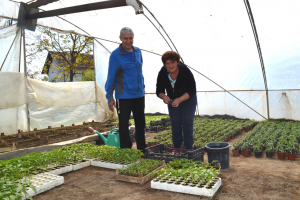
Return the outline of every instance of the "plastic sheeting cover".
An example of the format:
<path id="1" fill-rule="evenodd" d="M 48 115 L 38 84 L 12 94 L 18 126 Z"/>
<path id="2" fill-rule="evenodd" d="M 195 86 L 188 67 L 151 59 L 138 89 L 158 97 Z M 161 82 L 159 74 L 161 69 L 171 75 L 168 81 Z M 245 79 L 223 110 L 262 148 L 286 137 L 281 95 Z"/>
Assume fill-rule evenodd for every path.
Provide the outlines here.
<path id="1" fill-rule="evenodd" d="M 1 95 L 0 106 L 0 110 L 2 109 L 15 108 L 20 106 L 31 102 L 35 102 L 37 99 L 35 92 L 31 84 L 27 82 L 27 79 L 23 73 L 22 73 L 0 72 L 0 87 Z"/>

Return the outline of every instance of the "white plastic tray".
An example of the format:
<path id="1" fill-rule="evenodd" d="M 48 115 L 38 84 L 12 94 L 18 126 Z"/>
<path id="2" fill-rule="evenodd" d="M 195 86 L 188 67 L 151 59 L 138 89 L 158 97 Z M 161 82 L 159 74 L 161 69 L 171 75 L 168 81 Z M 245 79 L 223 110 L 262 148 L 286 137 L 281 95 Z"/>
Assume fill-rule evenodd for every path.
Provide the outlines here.
<path id="1" fill-rule="evenodd" d="M 126 166 L 128 165 L 116 164 L 108 162 L 104 162 L 100 161 L 91 160 L 91 166 L 101 167 L 103 168 L 114 169 L 121 168 L 125 166 Z"/>
<path id="2" fill-rule="evenodd" d="M 175 183 L 170 184 L 166 183 L 162 183 L 158 181 L 156 182 L 152 180 L 151 183 L 151 188 L 160 190 L 164 190 L 169 191 L 182 193 L 194 195 L 199 195 L 203 196 L 212 197 L 217 191 L 220 188 L 221 184 L 221 178 L 217 178 L 219 179 L 214 185 L 212 188 L 208 189 L 204 187 L 200 188 L 196 186 L 195 187 L 179 185 L 173 184 Z"/>
<path id="3" fill-rule="evenodd" d="M 41 193 L 47 191 L 64 183 L 64 177 L 55 175 L 53 174 L 46 173 L 42 173 L 34 176 L 30 179 L 30 183 L 31 182 L 34 187 L 35 185 L 36 192 L 34 192 L 31 188 L 27 190 L 28 195 L 27 193 L 26 197 L 31 197 Z M 22 199 L 24 199 L 25 198 L 24 193 Z"/>
<path id="4" fill-rule="evenodd" d="M 81 169 L 87 167 L 91 165 L 91 161 L 89 160 L 87 160 L 87 161 L 79 163 L 79 164 L 72 165 L 72 167 L 73 171 Z"/>
<path id="5" fill-rule="evenodd" d="M 67 166 L 65 166 L 65 167 L 54 170 L 47 172 L 47 173 L 51 174 L 58 175 L 69 172 L 73 171 L 73 166 L 71 165 Z"/>

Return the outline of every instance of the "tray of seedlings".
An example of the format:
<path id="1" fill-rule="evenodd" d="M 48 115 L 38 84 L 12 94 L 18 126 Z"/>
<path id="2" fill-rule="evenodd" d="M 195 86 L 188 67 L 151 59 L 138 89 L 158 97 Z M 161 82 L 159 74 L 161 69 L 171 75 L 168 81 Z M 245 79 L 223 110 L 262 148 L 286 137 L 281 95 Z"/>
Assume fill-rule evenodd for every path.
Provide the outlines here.
<path id="1" fill-rule="evenodd" d="M 136 163 L 129 166 L 123 167 L 116 170 L 116 179 L 122 181 L 134 183 L 138 183 L 141 185 L 145 184 L 147 182 L 152 179 L 153 175 L 152 176 L 152 172 L 155 172 L 165 167 L 165 162 L 160 160 L 155 160 L 143 159 Z"/>
<path id="2" fill-rule="evenodd" d="M 213 119 L 201 118 L 195 118 L 194 123 L 194 135 L 193 133 L 194 141 L 194 150 L 200 147 L 204 147 L 206 143 L 215 142 L 226 142 L 232 139 L 243 131 L 249 131 L 253 129 L 257 122 L 253 120 L 245 120 L 223 119 L 217 118 Z M 157 144 L 164 144 L 169 147 L 173 148 L 172 135 L 172 131 L 171 129 L 161 133 L 157 134 L 152 140 L 148 140 L 147 146 L 150 147 Z"/>
<path id="3" fill-rule="evenodd" d="M 93 159 L 108 159 L 107 161 L 103 160 L 103 163 L 115 164 L 114 168 L 126 166 L 123 164 L 133 163 L 137 162 L 141 157 L 142 153 L 140 150 L 130 149 L 123 149 L 107 146 L 99 146 L 86 143 L 80 143 L 67 146 L 49 151 L 46 151 L 38 153 L 33 152 L 24 156 L 19 157 L 8 160 L 0 160 L 0 199 L 22 199 L 22 194 L 31 195 L 33 191 L 45 191 L 53 186 L 57 186 L 58 184 L 62 184 L 60 178 L 57 178 L 57 175 L 80 169 L 91 165 Z M 48 181 L 52 182 L 49 186 L 44 187 Z M 57 183 L 53 180 L 59 179 Z M 36 177 L 35 179 L 31 179 L 31 177 Z M 28 191 L 30 187 L 32 190 Z M 97 163 L 101 168 L 102 166 Z M 102 155 L 106 156 L 101 157 Z"/>
<path id="4" fill-rule="evenodd" d="M 152 173 L 156 178 L 151 181 L 151 188 L 156 189 L 182 193 L 194 195 L 199 195 L 203 196 L 212 197 L 217 191 L 221 185 L 221 178 L 218 177 L 220 173 L 219 170 L 205 163 L 184 159 L 179 159 L 181 160 L 171 161 L 167 166 L 167 168 L 163 169 L 157 171 Z"/>
<path id="5" fill-rule="evenodd" d="M 240 152 L 244 157 L 248 157 L 253 151 L 256 158 L 261 158 L 264 151 L 267 158 L 271 158 L 277 153 L 278 159 L 285 159 L 286 156 L 290 160 L 295 160 L 295 158 L 299 153 L 300 129 L 300 122 L 294 121 L 288 121 L 273 120 L 262 122 L 258 125 L 252 130 L 243 136 L 243 138 L 239 140 L 234 144 L 233 155 L 238 157 Z"/>
<path id="6" fill-rule="evenodd" d="M 158 144 L 147 148 L 145 150 L 145 156 L 147 159 L 164 160 L 165 160 L 166 163 L 169 163 L 171 161 L 184 158 L 193 160 L 198 161 L 202 161 L 203 163 L 204 155 L 204 147 L 191 150 L 187 149 L 178 149 L 166 146 L 167 145 L 162 144 Z M 178 153 L 173 153 L 174 150 L 178 151 L 176 152 Z"/>
<path id="7" fill-rule="evenodd" d="M 91 166 L 104 167 L 102 168 L 115 169 L 120 168 L 124 166 L 130 165 L 137 162 L 141 157 L 143 154 L 140 150 L 132 149 L 124 149 L 108 146 L 100 146 L 102 147 L 95 148 L 90 150 L 88 154 L 89 159 L 90 158 L 94 158 L 91 160 Z"/>

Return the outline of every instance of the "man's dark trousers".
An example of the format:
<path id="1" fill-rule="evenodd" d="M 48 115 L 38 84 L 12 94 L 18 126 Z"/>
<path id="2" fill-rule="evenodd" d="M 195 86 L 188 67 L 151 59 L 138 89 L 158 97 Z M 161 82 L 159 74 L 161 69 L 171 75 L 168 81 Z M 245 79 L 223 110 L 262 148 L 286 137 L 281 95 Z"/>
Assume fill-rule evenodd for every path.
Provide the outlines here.
<path id="1" fill-rule="evenodd" d="M 116 105 L 118 113 L 119 121 L 120 148 L 132 148 L 132 143 L 129 134 L 128 124 L 130 117 L 131 112 L 133 113 L 133 117 L 135 122 L 135 128 L 136 132 L 135 136 L 137 147 L 137 149 L 144 151 L 146 147 L 145 138 L 145 117 L 144 113 L 145 105 L 145 99 L 146 98 L 142 97 L 141 98 L 129 99 L 117 99 L 116 101 Z"/>

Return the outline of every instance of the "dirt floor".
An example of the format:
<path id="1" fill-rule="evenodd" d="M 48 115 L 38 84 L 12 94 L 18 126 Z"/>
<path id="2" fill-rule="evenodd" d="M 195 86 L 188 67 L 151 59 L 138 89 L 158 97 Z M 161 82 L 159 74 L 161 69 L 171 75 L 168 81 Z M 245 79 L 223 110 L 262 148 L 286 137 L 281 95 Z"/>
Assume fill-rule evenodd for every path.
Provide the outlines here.
<path id="1" fill-rule="evenodd" d="M 276 155 L 272 160 L 265 157 L 257 159 L 253 154 L 248 158 L 241 156 L 233 157 L 231 153 L 230 160 L 230 167 L 226 169 L 221 170 L 222 185 L 213 198 L 202 197 L 177 193 L 170 192 L 151 189 L 149 182 L 142 186 L 134 184 L 114 180 L 115 174 L 115 170 L 106 169 L 95 167 L 88 167 L 81 170 L 64 174 L 65 181 L 64 185 L 58 187 L 33 198 L 35 200 L 50 200 L 54 199 L 61 200 L 77 199 L 108 200 L 186 200 L 210 199 L 219 200 L 234 200 L 243 199 L 275 200 L 300 199 L 300 169 L 299 165 L 300 157 L 298 156 L 295 161 L 282 160 L 278 160 Z M 231 144 L 243 136 L 239 136 L 230 141 Z M 153 138 L 153 134 L 148 133 L 148 139 Z M 205 162 L 207 162 L 207 156 L 205 155 Z"/>

